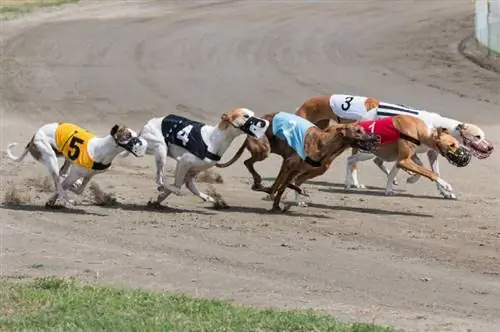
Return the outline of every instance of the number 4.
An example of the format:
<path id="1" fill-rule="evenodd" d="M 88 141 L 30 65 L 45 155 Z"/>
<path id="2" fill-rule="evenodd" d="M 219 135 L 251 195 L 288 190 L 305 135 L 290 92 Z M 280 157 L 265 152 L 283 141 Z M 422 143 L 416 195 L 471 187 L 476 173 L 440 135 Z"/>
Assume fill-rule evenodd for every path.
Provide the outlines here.
<path id="1" fill-rule="evenodd" d="M 372 135 L 374 133 L 375 129 L 376 122 L 372 122 L 368 127 L 371 131 Z"/>
<path id="2" fill-rule="evenodd" d="M 176 137 L 181 141 L 182 141 L 184 146 L 189 142 L 189 135 L 193 127 L 192 125 L 188 125 L 178 132 L 177 133 Z"/>

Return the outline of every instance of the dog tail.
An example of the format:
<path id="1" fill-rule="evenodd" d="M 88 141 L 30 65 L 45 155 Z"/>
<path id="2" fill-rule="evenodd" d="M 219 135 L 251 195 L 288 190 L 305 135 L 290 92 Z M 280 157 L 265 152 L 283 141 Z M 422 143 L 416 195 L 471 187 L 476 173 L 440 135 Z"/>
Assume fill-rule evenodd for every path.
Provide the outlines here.
<path id="1" fill-rule="evenodd" d="M 216 164 L 216 167 L 220 168 L 224 168 L 228 167 L 238 160 L 241 156 L 246 147 L 247 143 L 247 139 L 246 138 L 242 145 L 233 157 L 233 158 L 228 161 L 228 162 L 221 164 Z"/>
<path id="2" fill-rule="evenodd" d="M 17 146 L 18 143 L 13 143 L 9 144 L 6 150 L 6 155 L 7 153 L 8 158 L 16 162 L 19 162 L 23 160 L 28 153 L 28 148 L 31 142 L 32 141 L 30 141 L 24 150 L 22 154 L 18 157 L 17 157 L 12 153 L 11 149 L 16 146 Z"/>

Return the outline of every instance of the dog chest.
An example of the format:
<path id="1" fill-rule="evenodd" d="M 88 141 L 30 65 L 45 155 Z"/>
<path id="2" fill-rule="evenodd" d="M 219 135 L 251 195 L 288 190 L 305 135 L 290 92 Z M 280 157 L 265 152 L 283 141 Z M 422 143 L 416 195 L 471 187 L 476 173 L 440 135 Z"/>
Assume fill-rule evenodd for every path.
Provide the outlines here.
<path id="1" fill-rule="evenodd" d="M 201 133 L 201 129 L 205 124 L 185 118 L 185 117 L 174 115 L 169 115 L 163 119 L 161 129 L 166 143 L 176 145 L 184 148 L 191 153 L 201 159 L 208 158 L 215 161 L 219 161 L 221 157 L 207 150 L 208 146 L 204 141 Z"/>
<path id="2" fill-rule="evenodd" d="M 272 126 L 273 134 L 279 138 L 287 142 L 288 145 L 305 161 L 307 157 L 304 147 L 305 147 L 305 138 L 308 129 L 315 125 L 303 118 L 291 113 L 283 112 L 279 112 L 273 117 Z"/>
<path id="3" fill-rule="evenodd" d="M 56 128 L 55 137 L 55 143 L 58 151 L 67 159 L 73 163 L 78 165 L 87 169 L 96 169 L 94 161 L 88 151 L 88 145 L 90 140 L 96 136 L 80 127 L 70 123 L 62 123 Z M 104 165 L 99 169 L 103 169 L 109 167 L 109 165 Z"/>
<path id="4" fill-rule="evenodd" d="M 400 133 L 398 129 L 394 126 L 392 117 L 387 117 L 382 119 L 373 121 L 365 121 L 359 122 L 359 125 L 364 128 L 365 132 L 377 135 L 380 139 L 381 145 L 394 143 L 400 139 Z"/>

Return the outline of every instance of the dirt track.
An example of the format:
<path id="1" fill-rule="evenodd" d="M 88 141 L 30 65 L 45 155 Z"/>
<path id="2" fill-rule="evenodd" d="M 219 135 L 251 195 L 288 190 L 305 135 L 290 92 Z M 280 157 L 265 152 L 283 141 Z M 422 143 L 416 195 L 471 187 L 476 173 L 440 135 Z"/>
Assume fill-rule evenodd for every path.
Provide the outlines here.
<path id="1" fill-rule="evenodd" d="M 345 319 L 361 319 L 421 331 L 500 331 L 499 182 L 500 158 L 496 152 L 488 161 L 474 160 L 467 169 L 457 169 L 441 161 L 442 173 L 459 194 L 459 201 L 440 200 L 433 184 L 426 180 L 408 186 L 400 174 L 399 196 L 383 197 L 384 175 L 370 162 L 362 165 L 361 181 L 375 188 L 346 194 L 342 188 L 345 154 L 326 175 L 308 184 L 315 205 L 304 209 L 294 207 L 289 215 L 268 214 L 271 203 L 249 189 L 249 178 L 241 161 L 221 172 L 226 183 L 215 185 L 233 209 L 216 212 L 184 190 L 185 196 L 169 199 L 170 209 L 160 212 L 146 211 L 145 204 L 155 193 L 153 158 L 119 160 L 107 175 L 94 178 L 102 188 L 115 194 L 121 204 L 116 208 L 96 207 L 84 198 L 77 210 L 45 211 L 42 204 L 49 194 L 29 191 L 30 201 L 19 207 L 1 207 L 3 252 L 1 272 L 8 276 L 71 275 L 92 281 L 157 290 L 181 291 L 200 296 L 224 298 L 247 304 L 320 309 Z M 315 94 L 350 92 L 413 105 L 481 125 L 493 143 L 500 144 L 500 77 L 468 62 L 456 52 L 458 42 L 472 32 L 473 5 L 468 1 L 357 1 L 228 1 L 190 5 L 168 2 L 85 2 L 3 24 L 1 147 L 14 140 L 24 145 L 38 126 L 49 121 L 70 120 L 104 135 L 115 122 L 139 127 L 151 116 L 179 112 L 207 122 L 215 122 L 223 111 L 242 105 L 262 114 L 282 110 L 293 112 L 304 99 Z M 32 178 L 45 178 L 46 170 L 28 157 L 21 165 L 1 160 L 2 197 L 11 182 L 22 187 Z M 274 157 L 257 167 L 268 178 L 276 175 L 278 158 Z M 230 158 L 243 139 L 238 139 L 224 159 Z"/>

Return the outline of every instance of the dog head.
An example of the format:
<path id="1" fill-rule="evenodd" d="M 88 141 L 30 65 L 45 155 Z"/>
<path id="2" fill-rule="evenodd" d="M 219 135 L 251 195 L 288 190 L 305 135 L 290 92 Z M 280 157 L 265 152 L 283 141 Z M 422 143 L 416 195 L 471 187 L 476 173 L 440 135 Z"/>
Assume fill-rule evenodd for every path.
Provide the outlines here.
<path id="1" fill-rule="evenodd" d="M 147 147 L 147 141 L 139 136 L 135 131 L 130 128 L 123 126 L 115 125 L 110 129 L 110 134 L 114 139 L 116 144 L 131 153 L 137 157 L 141 157 L 145 155 Z"/>
<path id="2" fill-rule="evenodd" d="M 351 141 L 351 146 L 369 152 L 376 150 L 380 143 L 380 137 L 376 135 L 366 133 L 363 127 L 362 127 L 356 123 L 337 125 L 335 129 L 337 133 L 341 135 L 345 138 Z"/>
<path id="3" fill-rule="evenodd" d="M 438 127 L 433 134 L 432 138 L 440 154 L 444 156 L 450 163 L 458 167 L 463 167 L 467 166 L 470 162 L 472 157 L 470 150 L 468 149 L 453 137 L 447 129 Z"/>
<path id="4" fill-rule="evenodd" d="M 248 109 L 244 108 L 237 108 L 221 115 L 221 122 L 219 126 L 222 130 L 232 127 L 236 128 L 248 135 L 259 139 L 264 136 L 268 127 L 270 123 L 266 120 L 255 116 L 254 112 Z"/>
<path id="5" fill-rule="evenodd" d="M 469 148 L 474 156 L 479 159 L 484 159 L 490 156 L 494 149 L 493 145 L 485 139 L 485 133 L 477 126 L 473 124 L 461 123 L 455 128 L 459 132 L 464 145 Z"/>

